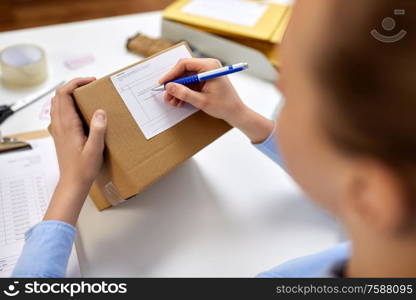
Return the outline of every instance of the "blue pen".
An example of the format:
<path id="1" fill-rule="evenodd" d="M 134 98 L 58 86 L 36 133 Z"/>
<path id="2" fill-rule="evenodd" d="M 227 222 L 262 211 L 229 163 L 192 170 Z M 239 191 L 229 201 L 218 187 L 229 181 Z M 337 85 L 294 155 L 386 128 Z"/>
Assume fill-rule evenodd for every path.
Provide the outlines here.
<path id="1" fill-rule="evenodd" d="M 248 63 L 240 63 L 236 64 L 227 66 L 217 69 L 201 73 L 170 81 L 151 89 L 154 91 L 161 91 L 165 90 L 165 86 L 169 83 L 172 82 L 184 85 L 189 85 L 201 82 L 207 80 L 231 74 L 237 72 L 245 70 L 248 68 Z"/>

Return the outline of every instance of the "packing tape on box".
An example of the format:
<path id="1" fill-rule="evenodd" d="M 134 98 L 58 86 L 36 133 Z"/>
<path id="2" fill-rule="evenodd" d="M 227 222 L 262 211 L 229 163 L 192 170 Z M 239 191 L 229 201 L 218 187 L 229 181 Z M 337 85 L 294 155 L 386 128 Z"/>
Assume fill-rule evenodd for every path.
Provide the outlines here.
<path id="1" fill-rule="evenodd" d="M 106 197 L 106 198 L 110 203 L 113 206 L 115 206 L 125 201 L 125 200 L 121 198 L 117 189 L 113 183 L 111 182 L 110 182 L 105 185 L 104 190 Z"/>
<path id="2" fill-rule="evenodd" d="M 11 87 L 30 87 L 41 83 L 45 81 L 47 77 L 47 65 L 45 51 L 38 46 L 27 44 L 21 44 L 5 48 L 0 54 L 0 61 L 2 76 L 2 80 L 5 85 Z"/>

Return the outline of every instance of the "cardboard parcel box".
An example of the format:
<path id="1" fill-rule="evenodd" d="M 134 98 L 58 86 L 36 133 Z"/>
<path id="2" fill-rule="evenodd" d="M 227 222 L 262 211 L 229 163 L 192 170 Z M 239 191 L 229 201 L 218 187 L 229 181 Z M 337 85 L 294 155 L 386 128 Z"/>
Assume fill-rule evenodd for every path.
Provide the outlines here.
<path id="1" fill-rule="evenodd" d="M 101 210 L 124 201 L 137 194 L 156 181 L 165 174 L 228 131 L 230 127 L 226 122 L 209 116 L 202 111 L 198 111 L 172 127 L 149 139 L 145 137 L 111 80 L 111 76 L 155 57 L 166 51 L 185 44 L 181 43 L 126 68 L 104 77 L 74 91 L 75 101 L 86 123 L 89 124 L 94 113 L 98 108 L 107 111 L 108 123 L 106 135 L 106 144 L 105 157 L 103 169 L 91 188 L 90 195 L 98 209 Z"/>

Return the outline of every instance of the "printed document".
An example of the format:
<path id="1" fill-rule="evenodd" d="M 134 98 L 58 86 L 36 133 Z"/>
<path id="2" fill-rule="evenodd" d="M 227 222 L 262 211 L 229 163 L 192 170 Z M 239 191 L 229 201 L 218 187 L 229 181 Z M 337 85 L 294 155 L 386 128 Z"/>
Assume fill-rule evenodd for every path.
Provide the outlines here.
<path id="1" fill-rule="evenodd" d="M 36 224 L 41 221 L 49 203 L 50 198 L 56 186 L 59 175 L 59 170 L 52 138 L 48 137 L 29 141 L 32 146 L 33 150 L 25 150 L 0 154 L 0 277 L 8 277 L 10 276 L 24 246 L 24 235 L 26 231 Z M 67 268 L 71 271 L 66 274 L 70 277 L 80 277 L 79 266 L 74 247 Z"/>
<path id="2" fill-rule="evenodd" d="M 184 103 L 183 107 L 175 107 L 164 101 L 163 96 L 164 91 L 152 91 L 152 88 L 158 85 L 158 80 L 160 79 L 175 66 L 179 59 L 192 57 L 188 49 L 185 45 L 181 45 L 119 73 L 112 76 L 111 79 L 116 89 L 147 140 L 170 128 L 191 115 L 198 110 L 191 105 Z"/>

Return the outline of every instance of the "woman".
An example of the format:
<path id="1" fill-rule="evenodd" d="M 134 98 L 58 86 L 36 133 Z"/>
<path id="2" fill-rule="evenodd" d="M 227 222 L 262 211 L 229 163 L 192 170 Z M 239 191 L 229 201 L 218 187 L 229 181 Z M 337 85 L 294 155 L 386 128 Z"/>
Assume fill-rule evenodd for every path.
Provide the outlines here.
<path id="1" fill-rule="evenodd" d="M 281 77 L 276 85 L 287 99 L 276 122 L 266 119 L 245 106 L 227 78 L 219 78 L 205 82 L 196 90 L 173 83 L 168 84 L 165 100 L 176 107 L 185 101 L 243 131 L 258 148 L 278 163 L 279 157 L 274 139 L 278 138 L 279 148 L 287 170 L 313 200 L 338 218 L 343 224 L 351 240 L 351 244 L 343 244 L 318 254 L 294 260 L 260 275 L 266 277 L 319 277 L 416 276 L 416 203 L 413 197 L 416 187 L 416 123 L 413 116 L 416 107 L 415 66 L 416 40 L 412 32 L 392 44 L 371 36 L 370 32 L 379 28 L 383 18 L 392 15 L 395 8 L 405 9 L 405 15 L 398 16 L 404 29 L 414 30 L 416 23 L 415 5 L 412 1 L 374 0 L 349 1 L 335 0 L 299 0 L 295 5 L 292 18 L 281 51 Z M 25 247 L 14 272 L 14 276 L 64 276 L 67 262 L 75 234 L 75 224 L 87 193 L 101 166 L 106 124 L 106 112 L 97 111 L 92 121 L 89 137 L 84 136 L 81 122 L 75 110 L 71 94 L 76 87 L 92 82 L 93 78 L 75 79 L 59 90 L 53 100 L 52 127 L 61 173 L 59 182 L 43 221 L 28 232 Z M 201 72 L 218 67 L 219 63 L 211 59 L 188 59 L 180 61 L 173 70 L 160 80 L 165 82 L 189 72 Z M 388 19 L 390 25 L 383 28 L 392 29 L 394 22 Z"/>

